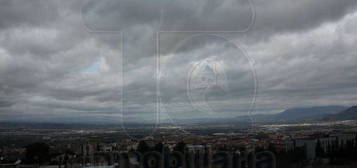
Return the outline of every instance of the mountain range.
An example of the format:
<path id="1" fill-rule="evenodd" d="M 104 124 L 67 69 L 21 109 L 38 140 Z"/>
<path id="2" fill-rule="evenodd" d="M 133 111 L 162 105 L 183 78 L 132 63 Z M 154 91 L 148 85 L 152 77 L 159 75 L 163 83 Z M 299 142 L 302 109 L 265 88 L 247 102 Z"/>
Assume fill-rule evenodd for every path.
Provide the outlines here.
<path id="1" fill-rule="evenodd" d="M 181 125 L 236 125 L 249 125 L 253 121 L 257 123 L 290 123 L 313 122 L 335 121 L 348 120 L 357 120 L 357 106 L 348 107 L 346 106 L 317 106 L 315 107 L 304 107 L 290 108 L 283 111 L 279 113 L 273 114 L 259 114 L 247 116 L 240 116 L 228 118 L 209 118 L 187 119 L 183 119 L 177 120 L 175 121 Z M 103 124 L 101 125 L 111 124 L 120 125 L 121 122 L 120 119 L 106 118 L 90 118 L 92 119 L 84 118 L 79 118 L 73 117 L 70 119 L 63 117 L 61 118 L 56 118 L 56 120 L 43 120 L 39 121 L 35 120 L 16 120 L 12 121 L 0 120 L 0 123 L 6 122 L 23 123 L 48 123 L 71 124 Z M 141 122 L 143 123 L 127 123 L 126 126 L 148 125 L 151 126 L 154 124 L 148 123 Z M 161 125 L 170 125 L 170 122 L 162 122 Z"/>
<path id="2" fill-rule="evenodd" d="M 280 123 L 289 122 L 287 123 L 296 122 L 312 122 L 316 121 L 347 120 L 357 120 L 357 106 L 348 107 L 344 106 L 319 106 L 315 107 L 292 108 L 290 108 L 280 113 L 269 115 L 265 114 L 261 114 L 249 116 L 236 117 L 238 121 L 245 121 L 250 118 L 256 122 L 269 122 Z"/>
<path id="3" fill-rule="evenodd" d="M 342 111 L 338 113 L 329 115 L 324 118 L 324 120 L 334 121 L 339 120 L 357 120 L 357 106 L 353 106 L 349 108 Z"/>
<path id="4" fill-rule="evenodd" d="M 314 107 L 306 107 L 290 108 L 283 111 L 279 113 L 273 114 L 261 114 L 240 116 L 229 118 L 209 118 L 189 119 L 185 119 L 179 120 L 179 123 L 184 124 L 215 125 L 232 125 L 236 124 L 241 125 L 245 123 L 248 124 L 253 121 L 257 123 L 291 123 L 312 122 L 316 122 L 330 120 L 328 121 L 335 120 L 348 120 L 357 119 L 357 106 L 352 107 L 342 106 L 318 106 Z M 348 115 L 344 114 L 348 112 Z"/>

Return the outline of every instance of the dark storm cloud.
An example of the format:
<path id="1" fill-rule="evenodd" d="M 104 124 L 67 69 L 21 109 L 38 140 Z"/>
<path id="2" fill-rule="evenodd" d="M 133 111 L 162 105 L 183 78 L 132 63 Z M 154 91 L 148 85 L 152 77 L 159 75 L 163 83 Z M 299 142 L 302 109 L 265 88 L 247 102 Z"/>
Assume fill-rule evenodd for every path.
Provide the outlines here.
<path id="1" fill-rule="evenodd" d="M 357 27 L 356 0 L 277 1 L 249 0 L 205 1 L 166 1 L 162 0 L 146 1 L 137 0 L 71 1 L 64 2 L 55 0 L 46 1 L 38 0 L 31 1 L 19 0 L 10 1 L 0 0 L 0 109 L 2 119 L 16 119 L 19 115 L 33 119 L 60 118 L 64 120 L 74 116 L 90 121 L 90 117 L 121 118 L 121 100 L 124 93 L 125 119 L 133 121 L 156 120 L 156 77 L 160 77 L 161 98 L 167 113 L 173 117 L 182 118 L 192 118 L 208 115 L 200 110 L 206 109 L 205 101 L 213 107 L 214 113 L 209 117 L 227 117 L 247 114 L 254 94 L 254 70 L 259 84 L 256 107 L 258 113 L 276 112 L 293 106 L 325 105 L 334 104 L 353 105 L 356 97 L 357 62 L 356 51 L 357 35 L 354 31 Z M 212 65 L 224 67 L 228 88 L 220 83 L 207 89 L 205 97 L 200 97 L 200 91 L 189 96 L 187 83 L 191 69 L 204 61 L 212 61 L 217 63 Z M 250 32 L 225 34 L 220 38 L 202 35 L 200 40 L 192 40 L 192 33 L 160 33 L 160 46 L 156 46 L 154 31 L 163 30 L 209 31 L 241 31 L 250 28 Z M 161 74 L 156 74 L 155 48 L 160 47 Z M 120 32 L 106 32 L 107 30 L 124 31 L 124 48 L 120 48 Z M 194 92 L 207 84 L 195 85 Z M 121 73 L 123 67 L 125 74 L 125 82 L 123 83 Z M 221 71 L 216 69 L 220 78 L 224 78 Z M 220 64 L 218 57 L 229 64 Z M 206 79 L 211 80 L 211 76 L 203 74 Z M 122 50 L 125 60 L 120 60 Z M 236 44 L 240 50 L 232 50 Z M 229 45 L 222 45 L 226 39 Z M 252 20 L 255 14 L 257 20 Z M 100 33 L 94 31 L 105 31 Z"/>
<path id="2" fill-rule="evenodd" d="M 5 100 L 0 100 L 0 108 L 9 107 L 13 105 L 14 103 L 8 100 L 8 98 L 5 98 Z"/>
<path id="3" fill-rule="evenodd" d="M 175 1 L 161 0 L 141 1 L 143 0 L 121 0 L 117 1 L 113 0 L 98 1 L 88 0 L 82 8 L 82 13 L 84 21 L 88 28 L 94 31 L 125 31 L 139 25 L 151 25 L 153 29 L 160 30 L 173 31 L 177 30 L 182 31 L 240 31 L 247 30 L 254 21 L 254 9 L 250 0 L 228 0 L 219 2 L 211 0 L 198 0 L 194 1 L 188 0 Z"/>
<path id="4" fill-rule="evenodd" d="M 334 1 L 336 0 L 321 0 L 311 1 L 307 0 L 297 1 L 292 0 L 282 1 L 275 0 L 269 1 L 258 0 L 255 1 L 257 14 L 260 17 L 257 17 L 256 28 L 259 29 L 269 29 L 276 32 L 283 31 L 297 31 L 312 28 L 320 25 L 326 22 L 332 22 L 337 20 L 354 10 L 357 4 L 357 2 L 352 0 Z"/>
<path id="5" fill-rule="evenodd" d="M 58 1 L 37 0 L 30 3 L 26 2 L 22 0 L 14 0 L 10 1 L 2 0 L 0 2 L 0 28 L 4 29 L 5 28 L 9 28 L 21 26 L 32 26 L 47 25 L 53 21 L 58 18 Z"/>
<path id="6" fill-rule="evenodd" d="M 258 66 L 262 68 L 260 71 L 260 80 L 262 84 L 260 96 L 262 97 L 261 101 L 267 101 L 270 97 L 281 106 L 300 106 L 304 104 L 311 106 L 315 104 L 325 105 L 332 104 L 341 104 L 350 105 L 354 103 L 350 97 L 354 97 L 356 88 L 355 82 L 356 72 L 355 63 L 356 59 L 355 55 L 356 51 L 355 47 L 356 43 L 356 34 L 346 33 L 346 25 L 350 25 L 352 21 L 355 23 L 356 13 L 348 15 L 341 20 L 335 23 L 329 23 L 312 30 L 304 32 L 276 35 L 267 42 L 261 44 L 265 45 L 259 47 L 251 50 L 263 61 L 256 61 L 265 63 Z M 272 57 L 276 61 L 269 61 Z"/>

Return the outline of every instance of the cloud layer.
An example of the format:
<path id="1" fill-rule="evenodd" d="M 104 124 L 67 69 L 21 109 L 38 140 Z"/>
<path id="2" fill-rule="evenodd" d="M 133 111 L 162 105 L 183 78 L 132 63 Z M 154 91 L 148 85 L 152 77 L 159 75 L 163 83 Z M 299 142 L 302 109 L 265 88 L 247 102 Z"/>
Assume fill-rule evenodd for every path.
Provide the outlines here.
<path id="1" fill-rule="evenodd" d="M 334 0 L 299 1 L 227 0 L 220 2 L 210 1 L 173 1 L 155 0 L 151 1 L 133 0 L 74 1 L 44 0 L 34 0 L 30 2 L 23 0 L 3 1 L 0 5 L 0 120 L 5 121 L 21 120 L 25 121 L 88 122 L 95 121 L 118 122 L 122 119 L 131 122 L 149 122 L 193 118 L 209 118 L 232 117 L 249 114 L 253 102 L 255 108 L 254 113 L 275 113 L 291 107 L 326 105 L 354 105 L 357 97 L 357 59 L 356 55 L 357 35 L 357 2 L 353 0 L 338 1 Z M 224 33 L 193 33 L 189 31 L 237 31 L 241 33 L 228 32 Z"/>

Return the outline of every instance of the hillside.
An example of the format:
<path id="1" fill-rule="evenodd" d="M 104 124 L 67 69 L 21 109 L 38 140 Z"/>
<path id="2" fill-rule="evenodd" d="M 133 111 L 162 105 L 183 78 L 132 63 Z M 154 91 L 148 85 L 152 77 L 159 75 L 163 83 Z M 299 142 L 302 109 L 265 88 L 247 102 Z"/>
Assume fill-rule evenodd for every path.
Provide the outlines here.
<path id="1" fill-rule="evenodd" d="M 333 114 L 326 117 L 325 120 L 357 120 L 357 106 L 353 106 L 336 114 Z"/>
<path id="2" fill-rule="evenodd" d="M 341 106 L 318 106 L 316 107 L 309 107 L 293 108 L 287 109 L 281 113 L 269 115 L 254 115 L 250 118 L 254 118 L 256 122 L 296 122 L 313 121 L 320 120 L 325 118 L 330 115 L 339 113 L 340 112 L 347 109 L 349 107 Z M 241 120 L 246 120 L 250 117 L 246 116 L 241 116 L 243 117 L 237 117 Z"/>

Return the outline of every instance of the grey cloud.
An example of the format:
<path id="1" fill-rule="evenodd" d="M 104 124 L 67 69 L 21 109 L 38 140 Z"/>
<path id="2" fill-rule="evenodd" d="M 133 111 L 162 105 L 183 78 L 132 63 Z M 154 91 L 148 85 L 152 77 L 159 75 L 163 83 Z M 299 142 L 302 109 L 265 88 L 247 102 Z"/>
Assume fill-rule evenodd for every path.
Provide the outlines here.
<path id="1" fill-rule="evenodd" d="M 308 1 L 310 0 L 295 1 L 291 0 L 283 1 L 276 0 L 270 1 L 259 0 L 255 0 L 256 15 L 256 21 L 253 29 L 249 34 L 255 38 L 250 38 L 248 41 L 256 42 L 256 40 L 263 40 L 271 37 L 271 35 L 282 33 L 297 32 L 301 32 L 318 27 L 325 23 L 335 22 L 342 18 L 346 15 L 354 11 L 356 7 L 357 2 L 353 0 L 344 0 L 342 1 L 326 0 Z"/>
<path id="2" fill-rule="evenodd" d="M 33 26 L 46 25 L 51 22 L 58 17 L 58 1 L 53 1 L 37 0 L 30 3 L 25 2 L 22 0 L 16 0 L 10 1 L 2 0 L 0 3 L 0 25 L 1 29 L 22 26 Z"/>
<path id="3" fill-rule="evenodd" d="M 156 78 L 155 36 L 153 32 L 157 30 L 207 30 L 216 29 L 231 30 L 235 28 L 243 29 L 250 23 L 252 14 L 248 1 L 173 1 L 167 2 L 156 0 L 156 3 L 142 3 L 138 0 L 130 1 L 84 1 L 84 6 L 75 1 L 60 2 L 35 0 L 31 4 L 23 0 L 1 1 L 0 20 L 0 106 L 2 119 L 15 119 L 20 116 L 47 121 L 46 117 L 67 119 L 73 116 L 81 116 L 88 121 L 92 118 L 120 118 L 123 99 L 124 103 L 126 121 L 156 120 Z M 208 36 L 199 40 L 191 40 L 195 33 L 160 33 L 160 59 L 162 68 L 160 85 L 162 102 L 174 119 L 182 118 L 197 117 L 207 114 L 192 107 L 187 96 L 187 83 L 190 67 L 193 63 L 201 61 L 213 54 L 227 62 L 225 72 L 228 79 L 229 92 L 213 87 L 207 91 L 206 100 L 213 108 L 215 113 L 209 117 L 223 117 L 244 115 L 249 109 L 254 88 L 253 83 L 252 69 L 256 70 L 259 83 L 259 90 L 256 105 L 257 112 L 264 113 L 276 112 L 290 107 L 301 106 L 338 104 L 353 105 L 355 99 L 356 83 L 356 64 L 355 49 L 357 36 L 355 32 L 356 2 L 352 0 L 336 1 L 332 0 L 304 1 L 267 1 L 255 0 L 256 18 L 255 26 L 249 32 L 238 34 L 228 33 L 218 40 Z M 233 45 L 222 45 L 224 38 L 247 50 L 247 56 L 255 61 L 253 68 L 247 59 L 239 51 L 231 50 Z M 105 32 L 98 33 L 90 32 L 87 28 L 95 30 L 125 30 L 124 48 L 121 48 L 120 34 Z M 122 69 L 126 80 L 122 81 Z M 239 3 L 230 6 L 226 3 Z"/>
<path id="4" fill-rule="evenodd" d="M 115 1 L 111 0 L 99 1 L 94 1 L 85 1 L 85 4 L 82 9 L 82 14 L 84 19 L 84 23 L 93 31 L 126 31 L 138 25 L 151 25 L 154 31 L 164 30 L 173 31 L 177 30 L 182 31 L 241 31 L 249 29 L 254 21 L 254 9 L 250 0 L 228 0 L 219 2 L 210 0 L 206 1 L 199 0 L 195 1 L 185 0 L 181 1 L 159 0 L 150 1 L 134 0 L 125 0 Z"/>

